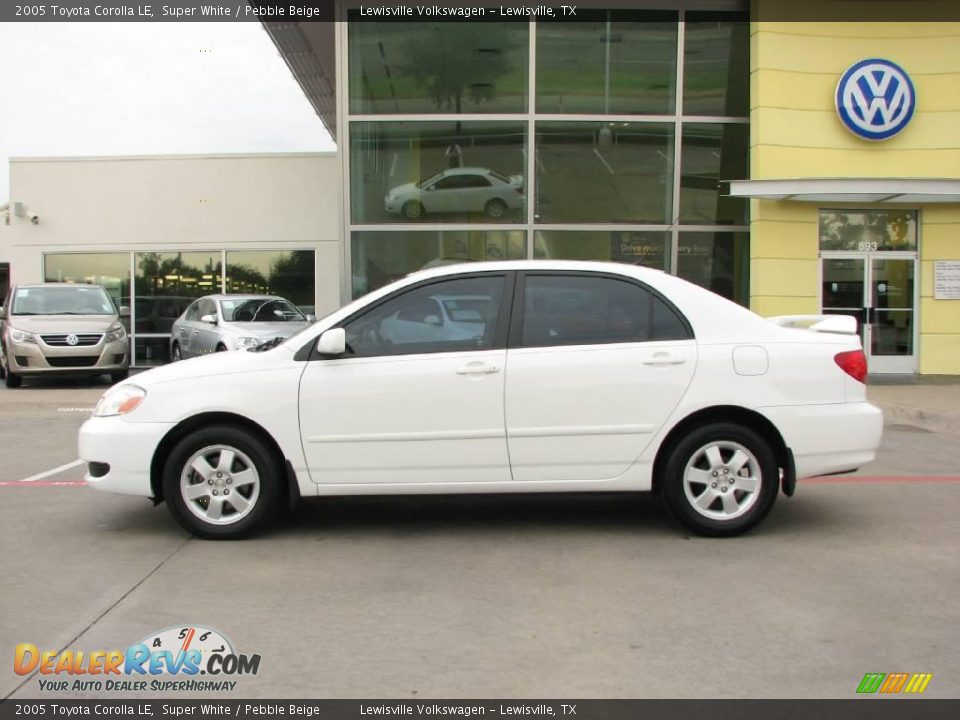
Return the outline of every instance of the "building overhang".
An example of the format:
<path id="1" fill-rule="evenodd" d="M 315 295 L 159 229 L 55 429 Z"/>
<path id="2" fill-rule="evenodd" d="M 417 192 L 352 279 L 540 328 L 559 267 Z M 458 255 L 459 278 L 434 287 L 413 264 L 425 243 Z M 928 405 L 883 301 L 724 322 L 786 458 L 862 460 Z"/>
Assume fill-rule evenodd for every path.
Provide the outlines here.
<path id="1" fill-rule="evenodd" d="M 942 178 L 806 178 L 802 179 L 776 179 L 730 180 L 730 196 L 765 200 L 834 203 L 885 204 L 929 204 L 960 203 L 960 179 Z"/>

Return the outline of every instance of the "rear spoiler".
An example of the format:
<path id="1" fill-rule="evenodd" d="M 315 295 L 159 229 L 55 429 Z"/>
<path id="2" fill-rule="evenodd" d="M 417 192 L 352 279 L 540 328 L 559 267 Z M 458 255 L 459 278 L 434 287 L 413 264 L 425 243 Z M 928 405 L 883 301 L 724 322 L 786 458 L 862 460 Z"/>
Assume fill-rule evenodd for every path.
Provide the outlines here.
<path id="1" fill-rule="evenodd" d="M 767 318 L 769 322 L 781 327 L 792 328 L 798 328 L 827 333 L 855 335 L 858 331 L 856 318 L 849 315 L 792 315 L 788 316 L 779 316 Z"/>

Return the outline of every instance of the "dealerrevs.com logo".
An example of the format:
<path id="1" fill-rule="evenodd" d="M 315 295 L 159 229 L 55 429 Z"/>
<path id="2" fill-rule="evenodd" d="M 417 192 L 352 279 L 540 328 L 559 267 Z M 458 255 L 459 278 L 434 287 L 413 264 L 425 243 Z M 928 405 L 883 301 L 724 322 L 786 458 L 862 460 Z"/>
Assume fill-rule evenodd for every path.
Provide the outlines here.
<path id="1" fill-rule="evenodd" d="M 198 625 L 169 627 L 152 634 L 122 650 L 43 650 L 31 643 L 17 644 L 14 655 L 14 672 L 20 675 L 39 674 L 38 689 L 44 692 L 120 692 L 169 691 L 201 692 L 234 690 L 238 683 L 235 677 L 257 675 L 262 656 L 237 653 L 228 639 L 216 630 Z"/>

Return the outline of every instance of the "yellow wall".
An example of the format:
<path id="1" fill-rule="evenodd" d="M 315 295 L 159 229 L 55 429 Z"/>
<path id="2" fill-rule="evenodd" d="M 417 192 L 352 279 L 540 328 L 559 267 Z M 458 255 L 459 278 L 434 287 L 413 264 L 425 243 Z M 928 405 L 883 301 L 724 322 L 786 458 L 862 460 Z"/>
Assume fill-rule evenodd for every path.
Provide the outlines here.
<path id="1" fill-rule="evenodd" d="M 778 4 L 787 12 L 797 0 L 754 0 L 751 30 L 751 178 L 886 177 L 960 178 L 960 22 L 775 22 L 762 19 L 776 16 Z M 751 307 L 762 315 L 818 312 L 818 210 L 825 205 L 797 202 L 751 201 Z M 960 204 L 920 206 L 920 245 L 919 372 L 960 374 L 960 301 L 933 300 L 933 261 L 940 259 L 960 259 Z M 860 139 L 845 128 L 836 115 L 833 97 L 839 77 L 853 62 L 872 57 L 886 58 L 900 64 L 913 79 L 918 103 L 911 123 L 895 137 L 878 143 Z M 837 7 L 836 0 L 804 0 L 803 10 L 815 17 L 830 18 L 830 6 Z M 921 19 L 924 9 L 945 7 L 945 3 L 905 0 L 884 5 L 910 7 L 909 17 Z M 848 14 L 862 7 L 866 18 L 877 3 L 849 0 L 843 6 Z"/>

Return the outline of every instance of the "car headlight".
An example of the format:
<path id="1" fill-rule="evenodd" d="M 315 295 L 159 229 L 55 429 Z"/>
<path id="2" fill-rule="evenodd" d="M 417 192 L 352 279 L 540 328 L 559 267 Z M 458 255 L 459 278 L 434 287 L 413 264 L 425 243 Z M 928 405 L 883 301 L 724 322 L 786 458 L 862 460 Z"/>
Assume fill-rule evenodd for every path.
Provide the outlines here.
<path id="1" fill-rule="evenodd" d="M 36 344 L 37 340 L 35 334 L 10 327 L 10 338 L 15 343 L 31 343 Z"/>
<path id="2" fill-rule="evenodd" d="M 124 384 L 107 391 L 100 400 L 94 410 L 93 415 L 97 417 L 101 417 L 125 415 L 135 410 L 145 398 L 147 391 L 138 386 L 130 384 Z"/>
<path id="3" fill-rule="evenodd" d="M 111 329 L 105 334 L 104 341 L 106 342 L 121 341 L 126 338 L 126 331 L 122 325 Z"/>
<path id="4" fill-rule="evenodd" d="M 235 340 L 236 347 L 240 349 L 248 349 L 256 347 L 265 341 L 258 337 L 240 337 Z"/>

